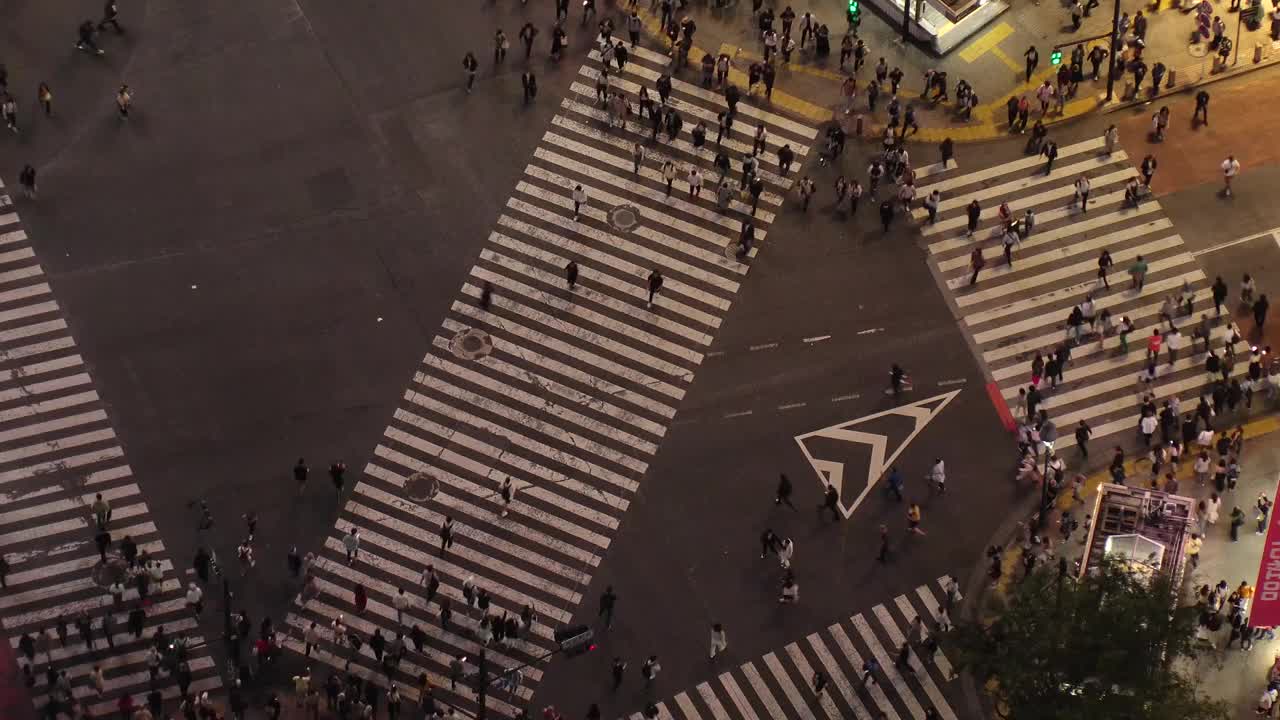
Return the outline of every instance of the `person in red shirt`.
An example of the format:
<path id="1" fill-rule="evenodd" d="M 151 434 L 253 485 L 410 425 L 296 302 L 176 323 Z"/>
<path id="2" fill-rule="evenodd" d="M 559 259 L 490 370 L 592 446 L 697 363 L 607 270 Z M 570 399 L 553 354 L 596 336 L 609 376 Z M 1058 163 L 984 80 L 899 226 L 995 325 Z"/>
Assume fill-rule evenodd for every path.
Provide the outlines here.
<path id="1" fill-rule="evenodd" d="M 1147 356 L 1148 360 L 1157 359 L 1162 345 L 1163 339 L 1158 328 L 1153 330 L 1152 335 L 1149 337 L 1147 345 Z"/>
<path id="2" fill-rule="evenodd" d="M 118 708 L 120 711 L 122 720 L 131 720 L 134 709 L 134 702 L 131 695 L 125 694 L 118 700 Z"/>

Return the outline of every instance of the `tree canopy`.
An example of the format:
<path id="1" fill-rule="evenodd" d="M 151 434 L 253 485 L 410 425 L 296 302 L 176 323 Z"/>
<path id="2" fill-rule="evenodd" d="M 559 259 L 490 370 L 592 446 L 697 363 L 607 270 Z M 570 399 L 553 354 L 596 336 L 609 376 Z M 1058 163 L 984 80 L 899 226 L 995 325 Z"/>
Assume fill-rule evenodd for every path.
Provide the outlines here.
<path id="1" fill-rule="evenodd" d="M 1175 589 L 1167 576 L 1145 577 L 1131 573 L 1123 564 L 1107 559 L 1086 579 L 1060 578 L 1056 567 L 1044 565 L 1010 588 L 1006 605 L 992 621 L 960 621 L 948 642 L 960 663 L 981 682 L 989 681 L 996 699 L 1011 720 L 1169 720 L 1226 720 L 1229 716 L 1226 706 L 1205 696 L 1185 670 L 1193 667 L 1199 651 L 1194 636 L 1198 615 L 1197 608 L 1177 605 Z"/>

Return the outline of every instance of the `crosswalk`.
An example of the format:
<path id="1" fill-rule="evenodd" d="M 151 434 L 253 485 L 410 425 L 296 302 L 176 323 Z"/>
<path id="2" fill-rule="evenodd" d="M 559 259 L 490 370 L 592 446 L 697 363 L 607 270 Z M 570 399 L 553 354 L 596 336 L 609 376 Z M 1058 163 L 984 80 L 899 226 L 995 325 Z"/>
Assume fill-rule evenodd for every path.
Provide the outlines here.
<path id="1" fill-rule="evenodd" d="M 942 720 L 957 720 L 948 697 L 955 692 L 953 667 L 942 651 L 930 653 L 910 626 L 919 616 L 927 637 L 932 636 L 942 611 L 950 578 L 944 577 L 852 617 L 752 661 L 748 661 L 655 706 L 662 720 L 785 720 L 902 719 L 923 720 L 931 707 Z M 910 636 L 912 648 L 905 668 L 897 663 L 899 650 Z M 876 682 L 863 682 L 865 661 L 875 660 L 881 668 L 872 672 Z M 829 679 L 821 694 L 814 693 L 814 677 L 820 671 Z M 642 711 L 630 715 L 627 720 L 645 720 Z"/>
<path id="2" fill-rule="evenodd" d="M 22 666 L 28 661 L 17 649 L 24 634 L 35 640 L 33 701 L 42 707 L 50 696 L 45 670 L 66 671 L 74 696 L 84 702 L 94 717 L 114 712 L 118 698 L 127 692 L 140 702 L 152 687 L 145 654 L 153 634 L 162 625 L 168 637 L 187 636 L 194 647 L 203 645 L 198 625 L 185 605 L 182 580 L 169 559 L 86 364 L 79 351 L 5 187 L 0 182 L 0 551 L 10 566 L 6 589 L 0 590 L 0 623 Z M 119 606 L 107 591 L 114 569 L 120 565 L 117 550 L 112 549 L 113 563 L 101 564 L 90 507 L 98 493 L 112 506 L 110 533 L 117 546 L 127 535 L 163 569 L 163 581 L 151 585 L 144 632 L 140 640 L 127 630 L 127 613 L 138 605 L 138 590 L 131 584 Z M 190 654 L 193 692 L 216 689 L 221 682 L 207 650 L 200 646 Z M 84 612 L 89 616 L 96 649 L 87 647 L 74 621 Z M 179 694 L 175 677 L 163 673 L 156 685 L 168 699 Z M 105 692 L 98 695 L 89 676 L 96 665 L 105 673 Z M 110 649 L 102 629 L 105 615 L 114 622 Z M 65 644 L 58 637 L 59 617 L 65 618 L 68 632 Z"/>
<path id="3" fill-rule="evenodd" d="M 1206 312 L 1213 323 L 1212 344 L 1220 350 L 1227 336 L 1227 318 L 1217 321 L 1207 278 L 1154 197 L 1147 197 L 1136 208 L 1126 203 L 1124 185 L 1139 173 L 1122 148 L 1106 155 L 1102 138 L 1062 146 L 1051 174 L 1046 175 L 1044 158 L 1033 156 L 965 173 L 949 172 L 933 176 L 917 190 L 919 199 L 938 189 L 942 197 L 936 223 L 929 224 L 926 209 L 912 211 L 954 308 L 1011 411 L 1020 407 L 1019 390 L 1030 386 L 1032 359 L 1038 350 L 1047 358 L 1067 339 L 1067 319 L 1073 308 L 1091 295 L 1097 315 L 1108 309 L 1116 326 L 1127 316 L 1135 325 L 1123 353 L 1119 334 L 1089 334 L 1071 350 L 1071 360 L 1056 391 L 1041 382 L 1049 415 L 1058 428 L 1057 450 L 1075 445 L 1073 429 L 1082 419 L 1091 426 L 1094 440 L 1121 432 L 1137 432 L 1141 395 L 1150 391 L 1158 404 L 1175 396 L 1182 401 L 1197 397 L 1207 385 L 1203 352 L 1193 352 L 1192 330 Z M 1149 388 L 1138 379 L 1146 366 L 1146 341 L 1156 327 L 1169 330 L 1160 314 L 1167 298 L 1180 296 L 1186 284 L 1194 293 L 1192 316 L 1175 315 L 1184 344 L 1172 367 L 1163 351 L 1157 365 L 1157 375 Z M 1007 201 L 1015 219 L 1031 208 L 1037 217 L 1032 234 L 1014 247 L 1012 269 L 1004 263 L 997 207 Z M 1091 183 L 1088 212 L 1081 212 L 1075 201 L 1075 181 L 1085 175 Z M 1141 256 L 1149 268 L 1141 290 L 1132 289 L 1128 269 Z M 983 208 L 974 238 L 967 237 L 967 205 L 976 198 Z M 986 263 L 976 284 L 970 285 L 972 249 L 981 245 Z M 1099 258 L 1105 249 L 1114 261 L 1106 289 L 1099 277 Z M 1233 368 L 1236 377 L 1248 371 L 1242 361 Z M 1248 353 L 1243 341 L 1236 350 Z"/>
<path id="4" fill-rule="evenodd" d="M 314 624 L 321 638 L 311 660 L 369 675 L 378 667 L 368 646 L 353 654 L 330 631 L 337 617 L 365 639 L 377 629 L 390 639 L 416 625 L 429 637 L 423 652 L 410 652 L 393 678 L 411 688 L 425 672 L 442 700 L 466 709 L 475 707 L 470 691 L 450 692 L 450 660 L 464 654 L 464 673 L 476 672 L 481 613 L 467 607 L 462 590 L 469 578 L 490 597 L 489 615 L 519 616 L 528 607 L 538 619 L 516 639 L 486 647 L 491 672 L 523 666 L 524 685 L 513 692 L 493 691 L 489 709 L 511 717 L 530 696 L 541 675 L 539 658 L 554 648 L 553 630 L 570 622 L 728 309 L 761 247 L 792 180 L 781 175 L 776 152 L 787 143 L 802 162 L 817 130 L 742 102 L 734 128 L 724 139 L 735 190 L 758 123 L 769 130 L 758 173 L 765 185 L 754 219 L 756 245 L 741 259 L 735 254 L 743 221 L 752 214 L 750 198 L 734 192 L 724 211 L 717 206 L 716 115 L 725 108 L 720 94 L 674 78 L 670 103 L 686 123 L 676 139 L 651 142 L 649 119 L 632 116 L 620 129 L 595 99 L 599 57 L 595 53 L 580 70 L 451 307 L 315 565 L 319 591 L 289 614 L 290 648 L 305 652 L 306 631 Z M 654 84 L 667 64 L 666 56 L 637 47 L 623 73 L 611 75 L 611 89 L 625 93 L 634 111 L 642 85 L 658 100 Z M 342 539 L 352 527 L 360 529 L 360 557 L 348 565 Z M 428 602 L 421 574 L 431 565 L 441 582 L 436 602 Z M 690 133 L 699 118 L 711 127 L 705 146 L 695 147 Z M 706 179 L 700 195 L 692 195 L 685 177 L 695 165 Z M 452 628 L 443 631 L 438 614 L 441 597 L 452 602 Z M 447 517 L 454 521 L 453 545 L 442 553 L 440 534 Z M 352 592 L 358 583 L 368 592 L 368 608 L 357 615 Z M 664 280 L 649 309 L 648 277 L 656 268 Z M 661 169 L 669 158 L 679 170 L 670 195 Z M 580 270 L 575 289 L 566 287 L 566 267 L 572 259 Z M 400 621 L 394 599 L 403 588 L 410 601 Z M 639 171 L 634 168 L 633 149 L 638 141 L 647 149 Z M 588 196 L 575 218 L 574 190 L 579 184 Z M 501 490 L 508 478 L 515 491 L 508 503 Z"/>

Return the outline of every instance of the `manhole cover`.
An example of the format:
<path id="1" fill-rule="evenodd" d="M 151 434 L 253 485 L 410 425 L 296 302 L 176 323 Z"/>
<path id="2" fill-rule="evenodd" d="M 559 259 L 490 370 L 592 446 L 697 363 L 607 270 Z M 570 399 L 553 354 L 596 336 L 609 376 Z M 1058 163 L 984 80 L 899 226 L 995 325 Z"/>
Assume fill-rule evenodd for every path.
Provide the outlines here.
<path id="1" fill-rule="evenodd" d="M 1193 43 L 1188 46 L 1188 52 L 1190 56 L 1198 58 L 1203 57 L 1209 53 L 1209 47 L 1207 43 Z"/>
<path id="2" fill-rule="evenodd" d="M 610 225 L 621 232 L 630 232 L 639 225 L 640 217 L 640 211 L 638 207 L 630 205 L 622 205 L 611 210 L 608 217 Z"/>
<path id="3" fill-rule="evenodd" d="M 434 498 L 439 492 L 439 480 L 433 475 L 423 471 L 412 473 L 406 480 L 404 488 L 406 496 L 413 501 L 422 503 Z"/>
<path id="4" fill-rule="evenodd" d="M 95 566 L 92 571 L 93 581 L 101 587 L 106 588 L 117 581 L 124 582 L 127 577 L 127 564 L 120 558 L 112 557 L 105 563 L 101 563 Z"/>
<path id="5" fill-rule="evenodd" d="M 465 360 L 475 360 L 490 354 L 493 349 L 493 344 L 489 335 L 483 331 L 473 328 L 458 332 L 450 342 L 450 350 L 456 356 Z"/>

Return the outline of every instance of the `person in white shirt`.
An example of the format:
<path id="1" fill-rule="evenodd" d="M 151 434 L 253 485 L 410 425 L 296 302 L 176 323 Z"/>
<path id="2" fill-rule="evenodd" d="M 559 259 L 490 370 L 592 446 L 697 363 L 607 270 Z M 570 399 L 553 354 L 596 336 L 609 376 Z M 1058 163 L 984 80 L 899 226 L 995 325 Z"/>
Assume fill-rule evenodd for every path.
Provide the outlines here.
<path id="1" fill-rule="evenodd" d="M 689 192 L 690 198 L 695 198 L 699 197 L 702 186 L 702 176 L 697 167 L 692 167 L 688 175 Z"/>
<path id="2" fill-rule="evenodd" d="M 1224 180 L 1224 195 L 1228 197 L 1232 195 L 1232 190 L 1231 185 L 1233 177 L 1237 175 L 1240 169 L 1240 164 L 1233 155 L 1229 155 L 1221 164 Z"/>
<path id="3" fill-rule="evenodd" d="M 714 659 L 718 653 L 723 652 L 727 649 L 727 635 L 721 623 L 717 623 L 712 626 L 710 645 L 710 658 Z"/>
<path id="4" fill-rule="evenodd" d="M 581 184 L 577 184 L 572 193 L 572 199 L 574 203 L 573 220 L 578 222 L 579 216 L 580 207 L 587 202 L 587 193 Z"/>

